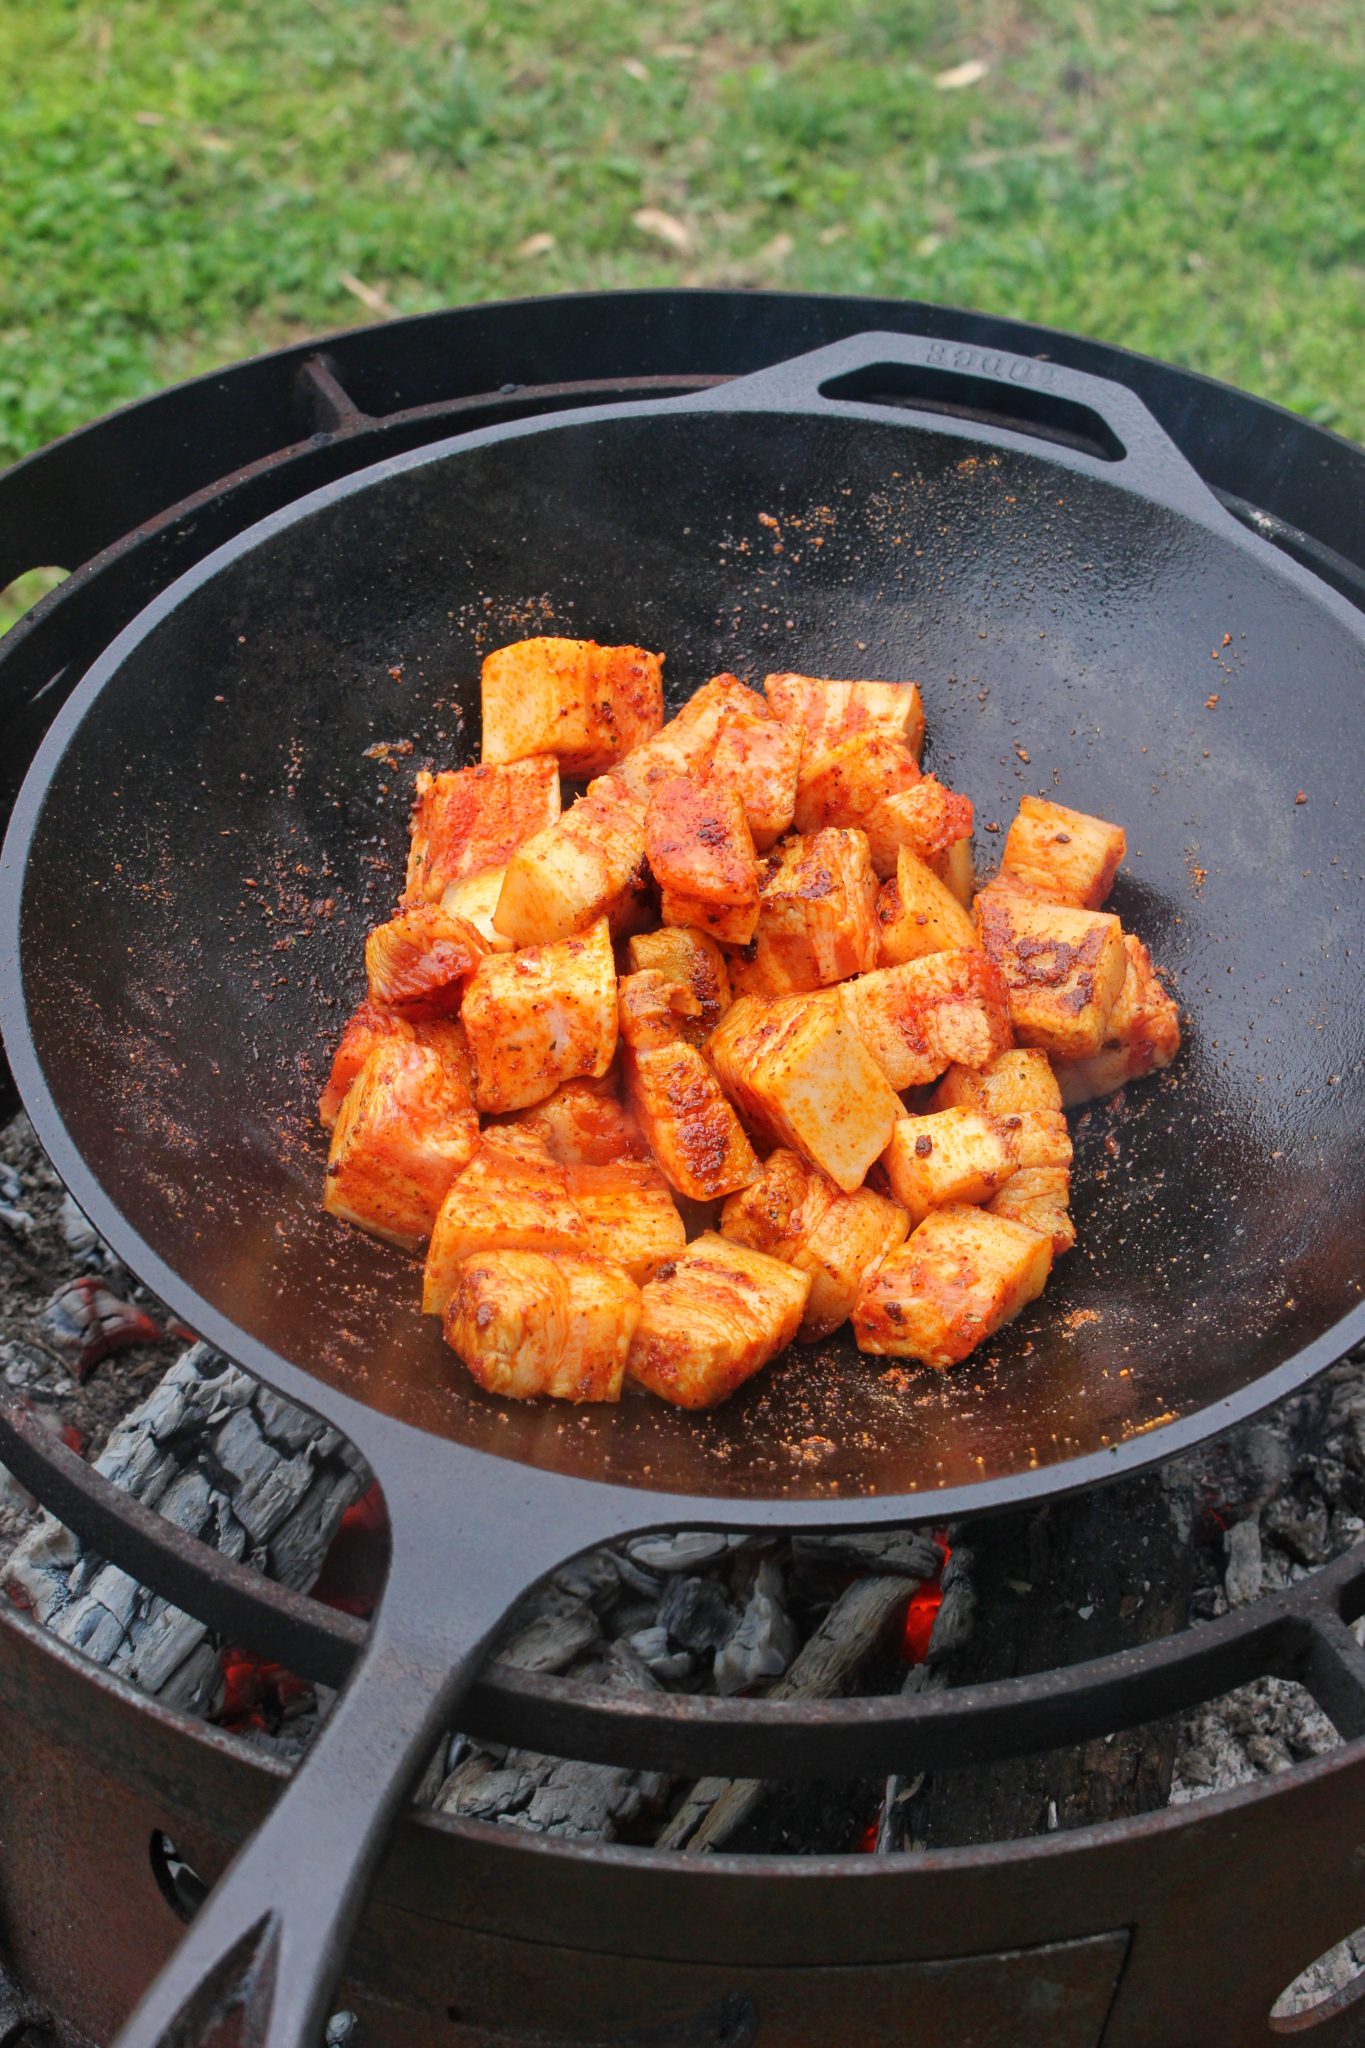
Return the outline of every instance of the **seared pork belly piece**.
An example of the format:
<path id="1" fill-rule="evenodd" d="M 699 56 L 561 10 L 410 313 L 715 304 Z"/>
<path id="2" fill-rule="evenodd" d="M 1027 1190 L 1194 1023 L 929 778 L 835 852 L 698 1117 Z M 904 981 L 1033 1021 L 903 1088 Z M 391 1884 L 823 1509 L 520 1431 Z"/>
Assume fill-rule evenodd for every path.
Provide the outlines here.
<path id="1" fill-rule="evenodd" d="M 989 1212 L 1034 1229 L 1050 1240 L 1054 1257 L 1073 1247 L 1076 1241 L 1076 1232 L 1069 1208 L 1070 1174 L 1065 1165 L 1022 1166 L 1004 1185 L 986 1206 Z"/>
<path id="2" fill-rule="evenodd" d="M 1121 827 L 1047 800 L 1025 795 L 1007 835 L 1001 872 L 1052 900 L 1083 909 L 1098 910 L 1107 897 L 1126 850 L 1126 835 Z"/>
<path id="3" fill-rule="evenodd" d="M 491 952 L 514 951 L 513 942 L 497 930 L 493 921 L 506 872 L 504 865 L 461 880 L 454 880 L 447 885 L 440 899 L 441 909 L 464 917 L 478 932 Z"/>
<path id="4" fill-rule="evenodd" d="M 1034 1229 L 976 1206 L 949 1205 L 932 1210 L 900 1247 L 885 1258 L 860 1293 L 852 1318 L 856 1341 L 862 1350 L 877 1355 L 914 1358 L 940 1371 L 960 1361 L 1043 1291 L 1054 1256 L 1049 1239 Z"/>
<path id="5" fill-rule="evenodd" d="M 811 764 L 837 744 L 859 734 L 873 732 L 904 743 L 918 760 L 924 741 L 924 714 L 918 686 L 914 682 L 842 681 L 783 673 L 766 675 L 763 689 L 776 716 L 801 728 L 804 736 L 803 764 Z"/>
<path id="6" fill-rule="evenodd" d="M 581 1220 L 589 1250 L 622 1266 L 639 1285 L 650 1279 L 686 1247 L 686 1230 L 667 1183 L 654 1161 L 624 1160 L 600 1164 L 576 1164 L 565 1167 L 566 1186 Z"/>
<path id="7" fill-rule="evenodd" d="M 770 999 L 746 996 L 735 1001 L 710 1043 L 711 1062 L 727 1095 L 762 1143 L 793 1148 L 847 1192 L 860 1186 L 871 1164 L 885 1149 L 902 1106 L 842 1006 L 835 990 L 813 996 Z"/>
<path id="8" fill-rule="evenodd" d="M 385 1042 L 396 1040 L 425 1045 L 451 1066 L 455 1083 L 472 1101 L 473 1067 L 464 1030 L 458 1019 L 447 1016 L 414 1016 L 366 1001 L 361 1004 L 346 1025 L 331 1066 L 328 1081 L 319 1100 L 319 1120 L 325 1129 L 332 1130 L 347 1092 L 370 1053 Z"/>
<path id="9" fill-rule="evenodd" d="M 889 795 L 860 821 L 868 836 L 871 861 L 880 878 L 896 874 L 901 850 L 907 848 L 928 864 L 960 895 L 963 867 L 970 877 L 974 807 L 968 797 L 947 787 L 932 775 L 924 775 L 913 786 Z"/>
<path id="10" fill-rule="evenodd" d="M 1015 1136 L 1003 1120 L 968 1109 L 950 1109 L 929 1114 L 900 1117 L 882 1162 L 893 1196 L 908 1214 L 913 1228 L 933 1209 L 956 1203 L 987 1203 L 1018 1168 L 1019 1158 Z"/>
<path id="11" fill-rule="evenodd" d="M 678 1034 L 697 1046 L 704 1044 L 730 1005 L 731 993 L 725 956 L 713 938 L 693 928 L 666 925 L 654 931 L 634 935 L 627 941 L 626 954 L 631 974 L 655 970 L 669 985 L 669 1011 Z"/>
<path id="12" fill-rule="evenodd" d="M 487 955 L 468 984 L 461 1013 L 475 1066 L 475 1100 L 480 1111 L 495 1112 L 524 1108 L 550 1095 L 563 1081 L 584 1075 L 600 1077 L 608 1071 L 618 1042 L 615 964 L 607 921 L 603 918 L 582 936 L 505 955 Z"/>
<path id="13" fill-rule="evenodd" d="M 548 752 L 556 757 L 563 773 L 574 778 L 599 775 L 659 730 L 663 720 L 662 657 L 635 646 L 602 646 L 595 642 L 549 636 L 532 638 L 493 651 L 482 663 L 482 750 L 485 763 L 505 763 Z"/>
<path id="14" fill-rule="evenodd" d="M 650 798 L 644 822 L 644 852 L 661 893 L 661 913 L 664 924 L 702 929 L 720 941 L 743 944 L 751 938 L 759 916 L 759 868 L 742 801 L 733 789 L 679 777 L 658 784 Z"/>
<path id="15" fill-rule="evenodd" d="M 975 879 L 973 845 L 970 835 L 948 843 L 940 852 L 923 852 L 922 857 L 964 907 L 970 908 L 975 894 Z"/>
<path id="16" fill-rule="evenodd" d="M 1179 1007 L 1158 980 L 1147 947 L 1131 934 L 1123 935 L 1126 970 L 1120 992 L 1106 1021 L 1099 1050 L 1087 1059 L 1055 1059 L 1054 1066 L 1064 1102 L 1071 1106 L 1111 1093 L 1128 1082 L 1170 1065 L 1180 1049 Z"/>
<path id="17" fill-rule="evenodd" d="M 466 1167 L 449 1185 L 432 1230 L 424 1271 L 422 1307 L 425 1314 L 442 1314 L 456 1285 L 461 1266 L 470 1256 L 503 1250 L 572 1251 L 594 1253 L 584 1221 L 568 1190 L 567 1171 L 532 1134 L 510 1128 L 486 1129 Z"/>
<path id="18" fill-rule="evenodd" d="M 623 977 L 619 984 L 620 1031 L 627 1097 L 653 1154 L 671 1187 L 696 1201 L 713 1200 L 747 1184 L 758 1172 L 758 1163 L 738 1117 L 698 1048 L 681 1034 L 671 1006 L 674 1000 L 686 1000 L 687 992 L 654 969 Z"/>
<path id="19" fill-rule="evenodd" d="M 728 715 L 753 695 L 729 673 L 716 676 L 692 695 L 679 713 L 643 744 L 636 746 L 614 771 L 631 792 L 646 801 L 660 783 L 681 775 L 702 779 Z"/>
<path id="20" fill-rule="evenodd" d="M 626 1159 L 643 1159 L 649 1156 L 648 1145 L 633 1114 L 619 1101 L 612 1077 L 580 1078 L 566 1082 L 541 1102 L 512 1114 L 506 1127 L 516 1127 L 541 1141 L 554 1159 L 563 1164 L 607 1164 Z"/>
<path id="21" fill-rule="evenodd" d="M 443 1317 L 444 1336 L 479 1385 L 492 1395 L 518 1400 L 545 1396 L 575 1402 L 618 1402 L 628 1353 L 641 1313 L 641 1291 L 624 1271 L 603 1259 L 565 1253 L 509 1250 L 478 1255 L 465 1260 Z"/>
<path id="22" fill-rule="evenodd" d="M 684 1408 L 703 1409 L 720 1403 L 791 1342 L 799 1327 L 810 1285 L 807 1274 L 709 1231 L 690 1244 L 671 1266 L 643 1288 L 641 1314 L 627 1360 L 627 1375 L 664 1399 Z"/>
<path id="23" fill-rule="evenodd" d="M 473 1156 L 478 1143 L 478 1120 L 458 1066 L 427 1045 L 394 1037 L 379 1043 L 363 1062 L 348 1089 L 333 1130 L 324 1187 L 324 1205 L 328 1212 L 408 1250 L 418 1250 L 428 1237 L 452 1181 Z"/>
<path id="24" fill-rule="evenodd" d="M 461 770 L 418 773 L 403 907 L 440 902 L 447 888 L 502 866 L 520 845 L 555 821 L 560 813 L 559 767 L 553 754 L 545 753 L 504 765 L 480 765 Z M 446 907 L 461 909 L 458 902 Z"/>
<path id="25" fill-rule="evenodd" d="M 756 850 L 765 851 L 792 827 L 802 740 L 801 730 L 775 717 L 765 700 L 730 677 L 724 679 L 735 686 L 728 694 L 712 747 L 701 765 L 702 780 L 709 785 L 733 788 L 740 798 Z"/>
<path id="26" fill-rule="evenodd" d="M 806 834 L 828 826 L 862 826 L 888 797 L 915 786 L 922 778 L 916 758 L 904 742 L 871 728 L 842 740 L 824 751 L 804 754 L 796 794 L 794 822 L 798 831 Z"/>
<path id="27" fill-rule="evenodd" d="M 489 950 L 483 938 L 468 920 L 437 905 L 423 905 L 398 913 L 392 920 L 371 930 L 364 945 L 369 999 L 372 1003 L 415 1008 L 432 1014 L 459 1010 L 462 989 Z"/>
<path id="28" fill-rule="evenodd" d="M 943 1075 L 929 1104 L 935 1110 L 953 1107 L 972 1108 L 994 1115 L 1055 1111 L 1062 1109 L 1062 1092 L 1046 1054 L 1034 1048 L 1010 1048 L 976 1069 L 954 1063 Z"/>
<path id="29" fill-rule="evenodd" d="M 969 1066 L 983 1066 L 1011 1043 L 1006 985 L 991 960 L 976 948 L 934 953 L 897 967 L 877 969 L 843 985 L 837 996 L 893 1089 L 900 1090 L 934 1081 L 954 1061 Z"/>
<path id="30" fill-rule="evenodd" d="M 847 1193 L 790 1149 L 778 1148 L 765 1163 L 760 1178 L 725 1202 L 720 1224 L 722 1236 L 791 1265 L 810 1276 L 810 1293 L 798 1332 L 801 1341 L 815 1342 L 831 1334 L 848 1319 L 862 1283 L 886 1254 L 905 1240 L 910 1218 L 898 1204 L 864 1187 Z"/>
<path id="31" fill-rule="evenodd" d="M 749 945 L 728 957 L 733 990 L 772 996 L 820 989 L 872 967 L 877 957 L 876 882 L 863 832 L 831 829 L 783 840 L 760 864 L 761 886 L 758 921 Z"/>
<path id="32" fill-rule="evenodd" d="M 432 1231 L 424 1274 L 423 1311 L 442 1313 L 464 1260 L 476 1254 L 507 1249 L 576 1251 L 613 1260 L 640 1283 L 685 1247 L 685 1231 L 667 1186 L 652 1162 L 560 1163 L 531 1133 L 506 1126 L 486 1130 L 470 1163 L 450 1187 Z"/>
<path id="33" fill-rule="evenodd" d="M 1021 1168 L 1068 1167 L 1072 1159 L 1072 1144 L 1061 1107 L 1062 1093 L 1047 1055 L 1034 1048 L 1018 1048 L 1003 1052 L 977 1072 L 954 1064 L 944 1075 L 930 1100 L 929 1109 L 967 1108 L 1000 1118 L 1014 1134 Z"/>
<path id="34" fill-rule="evenodd" d="M 1062 1059 L 1092 1058 L 1103 1042 L 1108 1020 L 1122 988 L 1129 965 L 1118 918 L 1107 913 L 1082 910 L 1025 895 L 996 882 L 976 898 L 976 915 L 982 946 L 999 967 L 1008 988 L 1011 1023 L 1017 1040 Z"/>
<path id="35" fill-rule="evenodd" d="M 648 900 L 643 807 L 613 776 L 602 776 L 552 825 L 525 843 L 508 861 L 493 918 L 495 929 L 516 947 L 550 943 L 577 935 L 605 916 L 616 935 L 637 923 Z"/>
<path id="36" fill-rule="evenodd" d="M 976 947 L 976 927 L 969 912 L 928 864 L 904 845 L 898 851 L 895 876 L 882 883 L 875 908 L 880 929 L 878 966 L 900 965 L 932 953 Z"/>

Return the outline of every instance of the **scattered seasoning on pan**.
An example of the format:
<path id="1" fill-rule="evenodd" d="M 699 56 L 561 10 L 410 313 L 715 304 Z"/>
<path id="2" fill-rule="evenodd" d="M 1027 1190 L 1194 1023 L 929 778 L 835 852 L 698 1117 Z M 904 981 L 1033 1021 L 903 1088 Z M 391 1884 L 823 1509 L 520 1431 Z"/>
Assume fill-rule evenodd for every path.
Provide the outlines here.
<path id="1" fill-rule="evenodd" d="M 1295 802 L 1296 806 L 1301 806 L 1306 804 L 1308 800 L 1307 793 L 1300 789 L 1295 796 Z"/>

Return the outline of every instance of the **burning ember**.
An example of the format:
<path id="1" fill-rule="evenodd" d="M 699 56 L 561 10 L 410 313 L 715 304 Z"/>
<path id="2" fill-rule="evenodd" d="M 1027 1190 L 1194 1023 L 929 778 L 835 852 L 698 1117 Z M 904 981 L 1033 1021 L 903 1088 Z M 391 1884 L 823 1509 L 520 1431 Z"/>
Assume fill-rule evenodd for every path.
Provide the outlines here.
<path id="1" fill-rule="evenodd" d="M 910 1598 L 906 1608 L 901 1639 L 901 1653 L 904 1661 L 911 1666 L 923 1663 L 927 1657 L 934 1624 L 943 1599 L 942 1582 L 943 1570 L 952 1554 L 946 1539 L 946 1530 L 934 1531 L 933 1541 L 938 1557 L 938 1567 L 933 1577 L 922 1584 Z"/>

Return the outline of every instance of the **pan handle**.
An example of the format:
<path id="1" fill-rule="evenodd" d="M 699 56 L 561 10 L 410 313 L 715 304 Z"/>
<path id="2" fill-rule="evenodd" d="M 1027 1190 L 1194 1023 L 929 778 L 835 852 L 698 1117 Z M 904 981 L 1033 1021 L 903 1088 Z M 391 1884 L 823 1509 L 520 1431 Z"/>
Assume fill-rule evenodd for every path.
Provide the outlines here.
<path id="1" fill-rule="evenodd" d="M 539 1523 L 506 1498 L 461 1533 L 452 1516 L 435 1531 L 430 1498 L 408 1507 L 390 1500 L 392 1555 L 389 1578 L 363 1654 L 312 1746 L 263 1821 L 210 1892 L 176 1950 L 117 2037 L 115 2048 L 198 2048 L 227 2037 L 243 2048 L 319 2048 L 346 1948 L 399 1811 L 477 1671 L 482 1652 L 515 1599 L 580 1546 L 566 1527 Z"/>
<path id="2" fill-rule="evenodd" d="M 1106 476 L 1180 511 L 1223 524 L 1232 518 L 1138 395 L 1125 385 L 1045 359 L 930 337 L 871 330 L 672 402 L 685 410 L 795 411 L 884 418 L 887 407 L 949 417 L 951 431 L 995 445 L 1002 430 L 1047 439 L 1050 455 L 1066 466 Z"/>

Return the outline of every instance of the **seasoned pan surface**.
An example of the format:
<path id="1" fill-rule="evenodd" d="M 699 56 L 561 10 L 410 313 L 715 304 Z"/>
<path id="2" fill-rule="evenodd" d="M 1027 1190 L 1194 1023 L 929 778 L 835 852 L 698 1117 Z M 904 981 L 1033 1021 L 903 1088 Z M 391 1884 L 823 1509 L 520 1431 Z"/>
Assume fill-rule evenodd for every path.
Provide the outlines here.
<path id="1" fill-rule="evenodd" d="M 1069 461 L 1043 443 L 970 437 L 918 415 L 652 407 L 471 438 L 370 472 L 229 546 L 124 635 L 49 742 L 47 795 L 30 806 L 20 965 L 33 1060 L 69 1139 L 114 1207 L 199 1304 L 326 1387 L 472 1449 L 647 1489 L 745 1499 L 1008 1491 L 1048 1468 L 1217 1426 L 1320 1362 L 1359 1303 L 1362 1208 L 1359 958 L 1361 633 L 1349 610 L 1238 528 L 1130 488 L 1123 463 Z M 479 656 L 492 645 L 538 631 L 637 641 L 664 650 L 673 705 L 722 667 L 757 682 L 768 669 L 919 679 L 930 723 L 926 763 L 977 801 L 979 868 L 990 867 L 1021 793 L 1034 789 L 1126 823 L 1131 854 L 1112 901 L 1174 977 L 1188 1040 L 1177 1068 L 1080 1119 L 1074 1187 L 1080 1249 L 1060 1261 L 1047 1295 L 979 1355 L 946 1378 L 861 1357 L 847 1338 L 789 1354 L 713 1416 L 684 1415 L 642 1398 L 605 1411 L 496 1402 L 475 1389 L 418 1309 L 414 1262 L 324 1218 L 315 1100 L 333 1040 L 360 991 L 363 932 L 388 913 L 400 883 L 413 772 L 477 757 Z"/>

